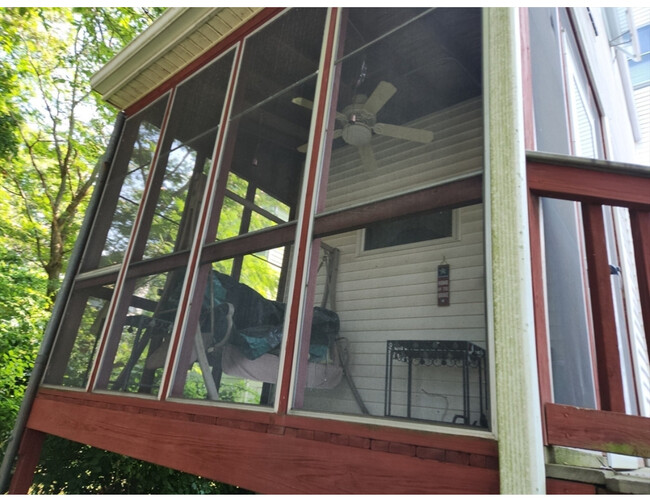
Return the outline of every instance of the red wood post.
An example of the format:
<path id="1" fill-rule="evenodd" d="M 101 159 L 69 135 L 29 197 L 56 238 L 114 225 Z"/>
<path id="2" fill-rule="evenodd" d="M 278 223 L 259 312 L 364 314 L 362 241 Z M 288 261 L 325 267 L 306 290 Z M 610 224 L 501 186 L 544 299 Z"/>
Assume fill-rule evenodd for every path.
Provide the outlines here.
<path id="1" fill-rule="evenodd" d="M 529 193 L 528 198 L 529 209 L 530 243 L 532 280 L 537 362 L 538 366 L 538 378 L 540 393 L 540 402 L 542 414 L 543 432 L 544 443 L 547 444 L 544 404 L 553 402 L 550 350 L 546 319 L 546 308 L 544 287 L 543 256 L 540 215 L 540 202 L 539 197 Z"/>
<path id="2" fill-rule="evenodd" d="M 650 349 L 650 212 L 646 211 L 642 211 L 630 210 L 630 219 L 633 241 L 641 307 L 647 347 Z"/>
<path id="3" fill-rule="evenodd" d="M 18 453 L 16 468 L 13 475 L 9 489 L 9 494 L 27 494 L 32 484 L 35 470 L 40 458 L 43 442 L 45 437 L 45 433 L 31 429 L 25 429 L 21 441 Z"/>
<path id="4" fill-rule="evenodd" d="M 583 203 L 582 207 L 591 304 L 595 340 L 599 390 L 601 403 L 601 409 L 625 413 L 622 378 L 614 308 L 611 287 L 611 278 L 606 243 L 602 205 Z"/>

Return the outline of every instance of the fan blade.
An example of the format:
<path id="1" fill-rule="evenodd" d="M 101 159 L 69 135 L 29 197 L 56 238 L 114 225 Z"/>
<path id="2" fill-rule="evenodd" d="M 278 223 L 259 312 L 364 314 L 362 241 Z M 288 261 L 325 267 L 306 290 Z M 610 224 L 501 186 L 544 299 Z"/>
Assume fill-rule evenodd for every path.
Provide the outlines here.
<path id="1" fill-rule="evenodd" d="M 383 123 L 376 123 L 373 128 L 373 131 L 377 134 L 405 140 L 423 143 L 430 143 L 433 139 L 433 132 L 426 130 L 401 126 Z"/>
<path id="2" fill-rule="evenodd" d="M 396 87 L 390 83 L 383 81 L 381 81 L 365 103 L 364 106 L 364 110 L 376 115 L 377 113 L 397 91 Z"/>
<path id="3" fill-rule="evenodd" d="M 308 109 L 313 111 L 313 102 L 307 99 L 300 97 L 296 97 L 292 99 L 292 103 Z"/>
<path id="4" fill-rule="evenodd" d="M 375 158 L 371 146 L 366 145 L 364 146 L 357 147 L 359 154 L 361 158 L 362 166 L 368 171 L 372 171 L 376 170 L 377 166 Z"/>
<path id="5" fill-rule="evenodd" d="M 300 97 L 296 97 L 292 99 L 292 103 L 300 106 L 313 111 L 313 102 L 307 99 Z M 340 112 L 336 112 L 336 119 L 343 123 L 347 123 L 348 119 L 346 115 Z"/>
<path id="6" fill-rule="evenodd" d="M 332 133 L 332 139 L 335 139 L 341 137 L 343 133 L 343 129 L 335 129 Z M 307 143 L 297 147 L 297 151 L 302 153 L 306 153 L 308 148 L 308 144 Z"/>
<path id="7" fill-rule="evenodd" d="M 340 112 L 337 111 L 336 114 L 336 119 L 344 125 L 348 123 L 348 117 L 344 114 Z"/>

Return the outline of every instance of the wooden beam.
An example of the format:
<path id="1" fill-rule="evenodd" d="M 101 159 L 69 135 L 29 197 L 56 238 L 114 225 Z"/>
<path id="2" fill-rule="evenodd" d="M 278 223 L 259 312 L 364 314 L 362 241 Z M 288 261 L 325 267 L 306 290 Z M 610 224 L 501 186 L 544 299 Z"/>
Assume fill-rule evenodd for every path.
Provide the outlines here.
<path id="1" fill-rule="evenodd" d="M 314 237 L 321 237 L 364 227 L 371 223 L 443 208 L 456 208 L 476 204 L 482 202 L 482 174 L 472 177 L 428 188 L 415 192 L 401 195 L 393 198 L 369 203 L 362 206 L 354 207 L 343 211 L 316 216 L 314 224 Z"/>
<path id="2" fill-rule="evenodd" d="M 252 253 L 287 245 L 292 243 L 295 237 L 296 225 L 296 221 L 291 221 L 279 226 L 253 232 L 234 238 L 220 241 L 204 246 L 200 259 L 201 265 L 209 262 L 232 258 L 239 255 Z"/>
<path id="3" fill-rule="evenodd" d="M 547 433 L 549 444 L 629 455 L 650 458 L 650 418 L 556 404 L 546 404 Z"/>
<path id="4" fill-rule="evenodd" d="M 45 433 L 31 429 L 26 429 L 22 437 L 17 459 L 17 464 L 11 482 L 9 490 L 9 494 L 27 494 L 32 484 L 35 470 L 40 458 L 43 442 L 45 437 Z"/>
<path id="5" fill-rule="evenodd" d="M 64 405 L 84 405 L 109 409 L 114 413 L 150 413 L 162 418 L 193 420 L 212 420 L 214 424 L 219 419 L 237 423 L 237 427 L 266 425 L 285 428 L 289 430 L 336 433 L 343 436 L 365 438 L 400 444 L 455 451 L 464 451 L 474 455 L 479 455 L 489 458 L 496 458 L 498 454 L 496 440 L 484 437 L 447 434 L 429 431 L 407 430 L 394 427 L 363 424 L 329 419 L 329 414 L 323 414 L 322 418 L 275 414 L 269 411 L 244 410 L 223 404 L 198 404 L 192 400 L 185 403 L 178 399 L 171 403 L 146 397 L 139 398 L 47 388 L 40 388 L 38 396 L 39 400 L 51 400 Z"/>
<path id="6" fill-rule="evenodd" d="M 540 396 L 542 423 L 545 424 L 543 405 L 553 402 L 552 376 L 549 340 L 546 317 L 545 282 L 544 275 L 542 239 L 539 197 L 529 194 L 529 208 L 528 212 L 529 218 L 530 242 L 532 280 L 536 345 L 538 377 Z M 543 433 L 544 444 L 547 444 L 545 432 Z"/>
<path id="7" fill-rule="evenodd" d="M 546 494 L 596 494 L 597 490 L 596 485 L 587 483 L 548 478 L 546 480 Z"/>
<path id="8" fill-rule="evenodd" d="M 610 411 L 625 412 L 625 407 L 615 313 L 611 288 L 611 278 L 606 243 L 606 238 L 602 208 L 601 204 L 583 204 L 582 209 L 587 263 L 596 352 L 596 358 L 598 377 L 598 386 L 601 403 L 601 409 Z"/>
<path id="9" fill-rule="evenodd" d="M 547 164 L 528 160 L 527 165 L 527 178 L 529 189 L 535 194 L 540 196 L 627 207 L 644 211 L 650 210 L 649 196 L 650 188 L 650 177 L 645 177 L 609 172 L 591 170 L 564 165 Z"/>
<path id="10" fill-rule="evenodd" d="M 646 345 L 650 350 L 650 212 L 645 212 L 630 210 L 630 219 L 634 250 L 640 301 L 645 331 Z"/>
<path id="11" fill-rule="evenodd" d="M 372 449 L 370 442 L 356 446 L 349 444 L 350 438 L 323 441 L 310 434 L 305 437 L 292 436 L 282 431 L 265 431 L 259 426 L 246 430 L 216 423 L 209 424 L 142 413 L 130 413 L 117 417 L 115 411 L 103 408 L 57 402 L 40 398 L 36 402 L 28 423 L 31 428 L 39 428 L 62 437 L 223 482 L 228 482 L 250 490 L 266 493 L 371 493 L 446 493 L 483 494 L 499 492 L 497 469 L 439 461 L 415 456 L 415 449 L 410 457 L 397 451 Z"/>

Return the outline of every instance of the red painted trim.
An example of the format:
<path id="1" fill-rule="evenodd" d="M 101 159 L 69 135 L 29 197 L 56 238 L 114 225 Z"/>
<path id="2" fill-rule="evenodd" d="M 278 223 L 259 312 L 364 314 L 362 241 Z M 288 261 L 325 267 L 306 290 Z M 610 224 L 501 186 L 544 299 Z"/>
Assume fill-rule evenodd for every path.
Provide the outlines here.
<path id="1" fill-rule="evenodd" d="M 611 278 L 606 243 L 606 238 L 602 208 L 601 204 L 583 204 L 582 208 L 584 227 L 585 244 L 593 321 L 599 391 L 602 410 L 625 412 L 625 407 L 617 331 L 611 286 Z"/>
<path id="2" fill-rule="evenodd" d="M 525 148 L 528 150 L 536 150 L 536 137 L 535 132 L 533 88 L 530 37 L 529 12 L 528 7 L 518 8 L 519 13 L 520 27 L 521 53 L 522 84 L 524 112 L 524 132 Z"/>
<path id="3" fill-rule="evenodd" d="M 32 428 L 101 448 L 264 493 L 400 493 L 450 493 L 481 494 L 499 492 L 498 471 L 491 466 L 475 466 L 480 459 L 463 458 L 463 463 L 452 463 L 466 451 L 458 443 L 458 451 L 439 454 L 419 450 L 414 444 L 374 444 L 376 440 L 311 431 L 293 430 L 261 424 L 246 424 L 207 417 L 174 418 L 155 411 L 141 412 L 130 411 L 122 417 L 106 407 L 64 403 L 38 397 L 27 425 Z M 431 457 L 444 456 L 444 463 Z"/>
<path id="4" fill-rule="evenodd" d="M 593 484 L 549 478 L 546 478 L 546 494 L 597 494 L 597 487 Z"/>
<path id="5" fill-rule="evenodd" d="M 611 412 L 588 409 L 556 404 L 545 404 L 549 444 L 638 456 L 646 458 L 650 457 L 650 418 Z"/>
<path id="6" fill-rule="evenodd" d="M 314 226 L 314 237 L 321 237 L 365 227 L 367 225 L 374 222 L 441 208 L 456 208 L 482 203 L 482 175 L 479 174 L 466 179 L 458 180 L 412 192 L 350 208 L 339 212 L 321 214 L 316 216 Z"/>
<path id="7" fill-rule="evenodd" d="M 617 173 L 590 170 L 564 165 L 558 165 L 527 161 L 527 177 L 529 189 L 535 194 L 541 196 L 626 207 L 646 211 L 650 210 L 650 204 L 648 200 L 648 192 L 650 192 L 650 178 Z"/>
<path id="8" fill-rule="evenodd" d="M 538 377 L 541 407 L 553 401 L 553 396 L 550 351 L 546 315 L 545 285 L 543 264 L 542 229 L 540 219 L 540 207 L 539 198 L 529 193 L 528 198 L 529 227 L 531 259 L 533 299 Z M 542 422 L 545 426 L 545 411 L 541 408 Z M 544 444 L 547 444 L 546 436 L 544 432 Z"/>
<path id="9" fill-rule="evenodd" d="M 314 138 L 309 159 L 306 163 L 307 172 L 305 201 L 303 207 L 303 216 L 298 230 L 297 239 L 296 272 L 290 309 L 288 311 L 288 323 L 285 353 L 280 377 L 282 381 L 279 387 L 278 408 L 278 413 L 287 413 L 288 406 L 291 376 L 297 332 L 299 328 L 298 318 L 299 314 L 306 270 L 305 265 L 310 239 L 310 228 L 312 221 L 312 214 L 316 191 L 316 173 L 322 145 L 323 128 L 327 114 L 325 109 L 327 93 L 330 83 L 333 60 L 335 35 L 340 12 L 340 8 L 333 7 L 330 11 L 329 24 L 327 28 L 325 43 L 326 48 L 323 60 L 323 71 L 320 84 L 318 101 L 313 110 L 316 114 L 316 120 L 313 133 Z"/>
<path id="10" fill-rule="evenodd" d="M 629 213 L 634 250 L 640 301 L 645 331 L 645 335 L 647 347 L 650 348 L 650 212 L 644 212 L 631 210 Z"/>
<path id="11" fill-rule="evenodd" d="M 206 190 L 204 194 L 204 199 L 211 200 L 216 187 L 216 178 L 218 174 L 218 163 L 228 129 L 227 124 L 231 114 L 237 79 L 243 51 L 240 45 L 233 62 L 231 73 L 231 79 L 216 142 L 214 158 L 209 177 L 206 184 Z M 182 333 L 182 329 L 186 322 L 185 317 L 189 310 L 189 303 L 193 285 L 184 285 L 183 293 L 179 302 L 176 329 L 170 346 L 171 354 L 167 356 L 171 361 L 167 363 L 160 391 L 163 399 L 169 394 L 169 390 L 174 362 Z M 198 269 L 198 264 L 205 235 L 205 232 L 213 203 L 204 201 L 201 214 L 197 224 L 194 243 L 188 264 L 188 273 L 185 279 L 186 283 L 194 283 L 194 277 Z M 186 335 L 194 333 L 193 331 L 186 331 Z"/>
<path id="12" fill-rule="evenodd" d="M 498 455 L 496 440 L 486 438 L 460 435 L 453 435 L 414 429 L 403 429 L 384 425 L 330 420 L 327 414 L 323 414 L 322 418 L 293 415 L 279 415 L 270 411 L 246 410 L 222 403 L 202 403 L 175 401 L 160 401 L 152 398 L 62 390 L 51 388 L 41 388 L 37 397 L 43 400 L 52 400 L 65 405 L 84 405 L 101 408 L 110 408 L 113 412 L 144 413 L 155 413 L 162 417 L 178 419 L 184 417 L 188 420 L 203 420 L 210 419 L 214 422 L 218 419 L 232 420 L 244 425 L 261 424 L 304 431 L 326 431 L 348 437 L 359 437 L 395 443 L 407 444 L 440 449 L 462 451 L 495 459 Z M 427 428 L 432 429 L 431 424 L 426 424 Z"/>
<path id="13" fill-rule="evenodd" d="M 121 268 L 116 281 L 114 290 L 113 299 L 109 308 L 104 326 L 104 333 L 100 341 L 93 367 L 87 387 L 88 391 L 92 390 L 97 380 L 101 370 L 102 375 L 107 377 L 110 373 L 107 366 L 102 365 L 102 359 L 110 336 L 116 334 L 111 334 L 111 330 L 119 304 L 123 303 L 122 292 L 125 279 L 136 239 L 151 185 L 154 175 L 154 170 L 158 163 L 161 145 L 164 139 L 170 114 L 173 103 L 175 90 L 172 90 L 169 95 L 160 131 L 158 140 L 148 175 L 146 180 L 143 194 L 133 225 L 133 229 L 124 256 L 124 262 Z M 113 338 L 112 342 L 120 341 L 118 336 L 117 340 Z"/>
<path id="14" fill-rule="evenodd" d="M 309 258 L 308 281 L 305 292 L 305 302 L 301 329 L 302 331 L 296 369 L 295 392 L 293 402 L 293 408 L 302 410 L 304 401 L 304 392 L 307 384 L 309 356 L 309 351 L 311 339 L 311 330 L 313 319 L 314 302 L 316 289 L 316 275 L 318 271 L 320 248 L 320 239 L 312 240 L 311 253 Z"/>
<path id="15" fill-rule="evenodd" d="M 225 52 L 245 37 L 274 17 L 281 13 L 286 8 L 265 8 L 239 28 L 229 34 L 222 40 L 203 54 L 198 57 L 193 61 L 138 101 L 130 106 L 125 110 L 125 114 L 129 116 L 137 112 L 156 99 L 170 89 L 183 81 L 187 77 Z"/>
<path id="16" fill-rule="evenodd" d="M 8 493 L 12 495 L 17 494 L 26 495 L 32 484 L 35 470 L 40 458 L 43 443 L 46 433 L 27 428 L 23 433 L 18 453 L 16 467 L 12 477 Z"/>
<path id="17" fill-rule="evenodd" d="M 594 385 L 595 405 L 595 409 L 601 409 L 601 401 L 598 371 L 594 322 L 594 317 L 591 311 L 592 307 L 592 301 L 589 289 L 589 280 L 588 269 L 585 264 L 581 264 L 580 273 L 581 272 L 584 301 L 582 310 L 586 319 L 588 336 L 589 356 L 594 361 L 591 361 L 591 373 Z M 574 201 L 573 206 L 576 226 L 579 234 L 584 234 L 584 223 L 581 210 L 581 204 Z M 577 240 L 580 257 L 580 261 L 587 261 L 585 242 L 584 236 L 578 236 Z"/>

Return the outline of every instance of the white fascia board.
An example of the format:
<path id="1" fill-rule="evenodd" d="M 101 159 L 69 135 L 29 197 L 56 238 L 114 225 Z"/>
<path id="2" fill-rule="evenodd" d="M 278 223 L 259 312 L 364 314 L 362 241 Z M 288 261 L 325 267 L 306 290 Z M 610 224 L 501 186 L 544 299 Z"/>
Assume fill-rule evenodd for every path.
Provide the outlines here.
<path id="1" fill-rule="evenodd" d="M 135 77 L 145 68 L 157 60 L 158 56 L 168 50 L 187 36 L 195 27 L 225 8 L 206 8 L 191 7 L 187 8 L 169 8 L 153 23 L 142 33 L 134 39 L 121 51 L 103 67 L 91 77 L 91 87 L 106 100 L 131 79 Z"/>

